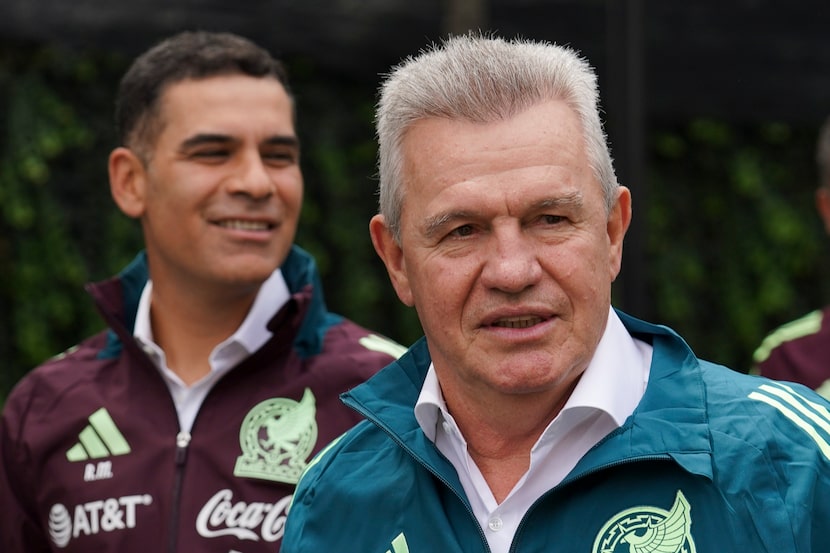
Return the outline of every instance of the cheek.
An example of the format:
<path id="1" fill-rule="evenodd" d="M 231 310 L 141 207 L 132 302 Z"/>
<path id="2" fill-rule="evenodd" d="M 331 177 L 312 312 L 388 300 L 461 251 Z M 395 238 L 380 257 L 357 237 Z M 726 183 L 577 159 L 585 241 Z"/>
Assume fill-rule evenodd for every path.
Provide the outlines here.
<path id="1" fill-rule="evenodd" d="M 467 308 L 474 309 L 478 303 L 475 297 L 477 274 L 474 270 L 469 270 L 458 263 L 448 263 L 418 275 L 421 289 L 417 291 L 417 300 L 427 307 L 432 317 L 438 325 L 447 326 L 451 321 L 463 318 Z"/>
<path id="2" fill-rule="evenodd" d="M 603 295 L 610 287 L 613 277 L 611 277 L 612 269 L 609 265 L 610 254 L 607 245 L 594 242 L 586 242 L 566 250 L 558 249 L 545 253 L 543 259 L 543 268 L 548 277 L 553 281 L 569 296 L 575 300 L 584 301 L 595 301 L 597 294 Z"/>
<path id="3" fill-rule="evenodd" d="M 291 204 L 296 211 L 300 211 L 303 199 L 303 190 L 301 186 L 298 186 L 295 190 L 294 194 L 290 197 L 291 199 Z"/>
<path id="4" fill-rule="evenodd" d="M 302 203 L 303 195 L 303 182 L 299 171 L 281 175 L 277 179 L 278 193 L 283 202 L 294 211 L 299 211 Z"/>
<path id="5" fill-rule="evenodd" d="M 171 220 L 179 225 L 183 222 L 184 215 L 188 210 L 182 198 L 174 191 L 158 189 L 149 193 L 147 196 L 145 218 L 152 220 Z"/>
<path id="6" fill-rule="evenodd" d="M 610 302 L 614 271 L 610 263 L 611 255 L 607 244 L 595 243 L 592 247 L 581 252 L 578 262 L 568 280 L 571 287 L 571 294 L 575 301 L 581 305 L 580 311 L 592 318 L 604 319 Z"/>
<path id="7" fill-rule="evenodd" d="M 592 239 L 583 241 L 575 252 L 574 258 L 576 262 L 580 264 L 580 270 L 585 273 L 585 277 L 595 281 L 607 281 L 609 273 L 613 268 L 613 254 L 606 234 L 597 233 Z"/>
<path id="8" fill-rule="evenodd" d="M 157 212 L 178 212 L 180 217 L 187 208 L 193 209 L 203 203 L 209 194 L 208 180 L 196 172 L 191 173 L 170 171 L 166 171 L 158 174 L 148 182 L 147 200 L 155 204 L 153 209 Z"/>

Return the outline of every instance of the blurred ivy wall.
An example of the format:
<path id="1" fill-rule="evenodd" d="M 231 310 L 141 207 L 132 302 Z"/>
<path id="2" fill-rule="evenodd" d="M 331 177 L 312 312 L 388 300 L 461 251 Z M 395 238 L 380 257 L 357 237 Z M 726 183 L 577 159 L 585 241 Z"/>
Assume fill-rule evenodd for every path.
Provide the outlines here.
<path id="1" fill-rule="evenodd" d="M 829 252 L 812 200 L 816 179 L 812 150 L 818 125 L 801 128 L 773 121 L 739 126 L 703 118 L 687 121 L 649 122 L 647 182 L 629 184 L 633 191 L 635 217 L 646 218 L 646 268 L 653 320 L 678 329 L 699 355 L 746 371 L 752 351 L 769 329 L 826 302 Z M 119 213 L 109 197 L 105 160 L 115 141 L 111 118 L 115 87 L 129 60 L 107 52 L 73 51 L 24 44 L 0 44 L 0 402 L 20 377 L 37 364 L 103 327 L 82 287 L 85 282 L 105 278 L 125 265 L 141 246 L 138 224 Z M 376 210 L 375 147 L 372 120 L 376 83 L 328 81 L 308 59 L 288 59 L 297 100 L 307 194 L 297 241 L 316 256 L 322 273 L 328 307 L 408 345 L 421 334 L 414 312 L 399 303 L 368 238 L 368 220 Z"/>

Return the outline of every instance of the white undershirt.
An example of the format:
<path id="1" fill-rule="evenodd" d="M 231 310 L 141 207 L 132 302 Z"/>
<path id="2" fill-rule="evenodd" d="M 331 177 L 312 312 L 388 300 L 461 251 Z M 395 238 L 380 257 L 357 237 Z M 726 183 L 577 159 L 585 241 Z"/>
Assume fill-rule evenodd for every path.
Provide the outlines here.
<path id="1" fill-rule="evenodd" d="M 592 359 L 562 410 L 548 426 L 531 450 L 530 467 L 502 503 L 498 504 L 480 471 L 468 452 L 466 441 L 447 409 L 435 371 L 431 364 L 415 409 L 415 416 L 426 435 L 455 467 L 465 492 L 493 553 L 507 553 L 522 517 L 536 499 L 562 481 L 587 451 L 613 430 L 620 426 L 634 410 L 642 397 L 648 380 L 652 349 L 651 345 L 631 337 L 612 308 L 605 330 Z"/>
<path id="2" fill-rule="evenodd" d="M 213 385 L 226 373 L 265 344 L 273 334 L 266 327 L 273 315 L 290 299 L 290 292 L 279 268 L 262 284 L 246 317 L 234 334 L 216 346 L 209 357 L 210 373 L 189 386 L 183 382 L 179 376 L 168 367 L 164 351 L 155 343 L 151 326 L 150 309 L 152 290 L 152 281 L 148 280 L 143 290 L 138 307 L 133 334 L 146 353 L 159 369 L 169 389 L 177 410 L 181 430 L 189 432 L 201 405 Z"/>

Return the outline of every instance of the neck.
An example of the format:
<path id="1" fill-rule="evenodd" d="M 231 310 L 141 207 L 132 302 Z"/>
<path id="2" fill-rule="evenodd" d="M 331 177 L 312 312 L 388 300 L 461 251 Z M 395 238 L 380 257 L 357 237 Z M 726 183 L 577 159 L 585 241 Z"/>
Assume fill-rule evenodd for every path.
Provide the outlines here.
<path id="1" fill-rule="evenodd" d="M 513 395 L 497 394 L 489 401 L 483 399 L 488 395 L 479 393 L 475 395 L 445 394 L 448 407 L 467 442 L 469 453 L 484 477 L 497 502 L 501 503 L 530 467 L 531 450 L 550 423 L 562 409 L 574 387 L 574 383 L 563 393 L 553 394 L 517 394 Z M 468 402 L 464 398 L 474 398 Z"/>
<path id="2" fill-rule="evenodd" d="M 150 312 L 154 340 L 164 350 L 168 365 L 188 386 L 210 373 L 209 357 L 215 347 L 230 336 L 238 329 L 248 312 L 256 296 L 256 292 L 234 296 L 210 294 L 201 294 L 194 288 L 187 290 L 170 290 L 154 281 Z"/>

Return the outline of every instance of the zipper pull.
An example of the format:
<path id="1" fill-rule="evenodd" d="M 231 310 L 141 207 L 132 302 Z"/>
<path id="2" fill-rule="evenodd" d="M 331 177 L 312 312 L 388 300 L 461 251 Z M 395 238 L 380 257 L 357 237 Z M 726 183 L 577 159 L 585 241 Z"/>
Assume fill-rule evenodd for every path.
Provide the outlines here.
<path id="1" fill-rule="evenodd" d="M 187 451 L 191 438 L 191 433 L 184 431 L 180 431 L 176 437 L 176 465 L 183 465 L 186 459 Z"/>

